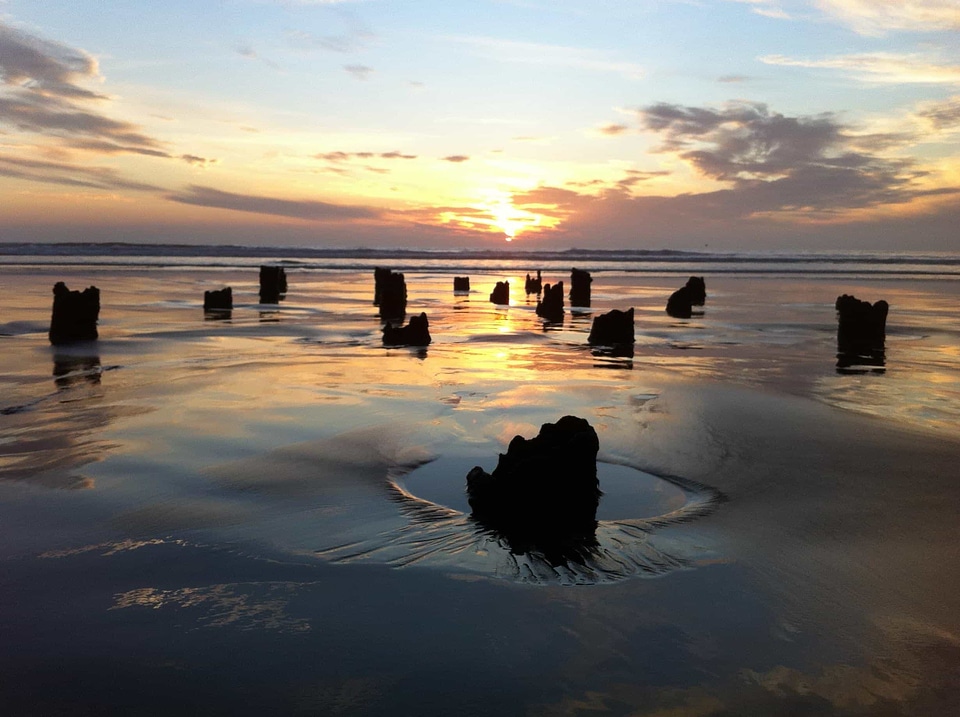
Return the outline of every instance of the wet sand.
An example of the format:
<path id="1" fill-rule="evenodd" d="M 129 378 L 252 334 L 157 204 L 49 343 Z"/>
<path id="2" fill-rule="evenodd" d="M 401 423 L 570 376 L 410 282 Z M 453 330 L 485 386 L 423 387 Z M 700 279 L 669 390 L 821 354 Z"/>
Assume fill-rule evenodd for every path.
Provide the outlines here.
<path id="1" fill-rule="evenodd" d="M 426 350 L 382 347 L 369 272 L 289 272 L 290 292 L 276 308 L 257 305 L 255 273 L 235 271 L 49 270 L 2 273 L 0 461 L 0 706 L 9 714 L 168 714 L 193 710 L 209 714 L 760 714 L 945 715 L 960 709 L 960 568 L 956 545 L 960 340 L 955 282 L 708 276 L 705 313 L 688 320 L 671 319 L 662 308 L 677 279 L 613 273 L 595 275 L 591 311 L 567 311 L 562 325 L 544 324 L 522 292 L 522 275 L 471 276 L 472 293 L 454 297 L 451 274 L 407 274 L 408 313 L 428 312 L 433 342 Z M 509 441 L 567 413 L 586 417 L 599 433 L 602 498 L 595 553 L 578 564 L 556 565 L 535 555 L 516 555 L 470 520 L 461 491 L 470 465 L 492 468 Z M 839 292 L 891 302 L 884 372 L 838 373 L 833 301 Z M 60 279 L 73 288 L 100 286 L 102 306 L 99 341 L 55 350 L 46 341 L 51 286 Z M 637 342 L 633 359 L 595 356 L 585 344 L 592 314 L 635 306 Z M 203 289 L 233 285 L 235 306 L 229 320 L 204 319 Z M 496 280 L 511 279 L 513 306 L 498 309 L 486 299 Z"/>

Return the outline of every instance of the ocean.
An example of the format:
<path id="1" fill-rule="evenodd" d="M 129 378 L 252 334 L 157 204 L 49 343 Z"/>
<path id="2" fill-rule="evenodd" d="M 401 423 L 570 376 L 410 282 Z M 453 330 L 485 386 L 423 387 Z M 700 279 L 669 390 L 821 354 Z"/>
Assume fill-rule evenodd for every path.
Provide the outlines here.
<path id="1" fill-rule="evenodd" d="M 0 266 L 102 266 L 168 269 L 183 268 L 215 270 L 248 267 L 277 262 L 301 271 L 360 271 L 387 263 L 396 271 L 437 271 L 453 273 L 522 271 L 533 265 L 546 271 L 566 271 L 571 265 L 589 271 L 641 273 L 656 276 L 683 274 L 744 274 L 950 278 L 960 275 L 960 254 L 951 252 L 833 251 L 738 251 L 630 250 L 438 250 L 353 248 L 349 249 L 236 246 L 76 243 L 42 244 L 0 243 Z"/>
<path id="2" fill-rule="evenodd" d="M 710 715 L 943 715 L 960 712 L 960 563 L 956 559 L 956 516 L 960 501 L 960 255 L 928 252 L 418 251 L 70 244 L 0 245 L 0 708 L 3 714 Z M 600 500 L 593 534 L 561 554 L 519 543 L 475 518 L 465 490 L 465 475 L 476 465 L 490 472 L 515 435 L 529 437 L 566 414 L 586 418 L 599 437 Z M 385 346 L 373 295 L 375 266 L 405 273 L 408 317 L 426 312 L 432 341 L 427 347 Z M 851 362 L 838 349 L 835 301 L 841 293 L 890 304 L 883 350 Z M 98 340 L 53 348 L 47 338 L 54 284 L 101 290 Z M 569 282 L 573 266 L 593 275 L 591 307 L 565 307 L 561 320 L 542 320 L 523 279 L 540 269 L 545 283 Z M 593 318 L 614 308 L 635 310 L 633 350 L 608 352 L 587 344 Z M 708 300 L 688 319 L 666 314 L 666 298 L 692 275 L 705 277 Z M 259 302 L 258 266 L 283 265 L 290 288 L 277 304 Z M 233 311 L 205 315 L 202 293 L 225 286 L 233 289 Z M 510 282 L 509 306 L 489 302 L 497 281 Z M 470 276 L 471 292 L 454 294 L 453 276 Z"/>

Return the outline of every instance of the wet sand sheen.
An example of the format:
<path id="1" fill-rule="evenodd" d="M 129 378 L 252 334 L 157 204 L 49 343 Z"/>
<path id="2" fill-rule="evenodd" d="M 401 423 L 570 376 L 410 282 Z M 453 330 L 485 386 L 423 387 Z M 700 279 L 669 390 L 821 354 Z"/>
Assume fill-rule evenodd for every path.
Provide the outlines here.
<path id="1" fill-rule="evenodd" d="M 956 320 L 937 307 L 938 293 L 911 285 L 852 287 L 895 299 L 884 376 L 839 376 L 834 369 L 833 282 L 709 278 L 706 315 L 679 323 L 661 314 L 666 282 L 610 275 L 595 283 L 595 312 L 637 303 L 637 355 L 608 372 L 582 343 L 590 322 L 569 312 L 564 323 L 546 332 L 528 303 L 492 309 L 481 276 L 469 297 L 451 297 L 447 275 L 415 277 L 411 306 L 429 311 L 434 342 L 426 353 L 382 347 L 366 274 L 290 276 L 298 293 L 265 315 L 242 286 L 230 321 L 203 322 L 198 292 L 210 275 L 105 272 L 95 279 L 110 300 L 98 344 L 68 361 L 44 343 L 48 276 L 11 277 L 25 316 L 6 325 L 3 408 L 0 459 L 0 551 L 4 674 L 18 676 L 0 691 L 4 697 L 30 693 L 54 713 L 70 699 L 120 715 L 148 702 L 171 714 L 175 695 L 190 694 L 211 713 L 266 713 L 266 693 L 286 712 L 307 703 L 365 714 L 489 712 L 491 701 L 502 714 L 578 714 L 591 705 L 614 714 L 781 714 L 949 714 L 960 705 L 960 685 L 949 675 L 960 646 L 960 570 L 954 554 L 959 442 L 947 427 L 957 410 Z M 511 438 L 568 413 L 584 416 L 597 428 L 601 444 L 600 556 L 568 570 L 515 554 L 472 526 L 461 490 L 472 465 L 491 469 Z M 120 666 L 129 677 L 134 704 L 95 686 Z M 190 692 L 184 681 L 195 674 L 209 692 Z M 229 697 L 239 679 L 252 686 L 243 699 Z M 775 285 L 782 303 L 760 301 Z"/>

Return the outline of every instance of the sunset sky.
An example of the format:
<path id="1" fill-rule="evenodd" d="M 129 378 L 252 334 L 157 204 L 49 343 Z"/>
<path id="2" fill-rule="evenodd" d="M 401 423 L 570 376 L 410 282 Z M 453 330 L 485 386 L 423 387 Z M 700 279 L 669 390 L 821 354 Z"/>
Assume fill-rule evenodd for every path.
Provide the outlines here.
<path id="1" fill-rule="evenodd" d="M 960 249 L 960 0 L 688 0 L 198 0 L 184 1 L 0 0 L 0 241 L 115 241 L 317 246 L 401 246 L 555 248 L 575 247 L 816 249 L 833 248 Z"/>

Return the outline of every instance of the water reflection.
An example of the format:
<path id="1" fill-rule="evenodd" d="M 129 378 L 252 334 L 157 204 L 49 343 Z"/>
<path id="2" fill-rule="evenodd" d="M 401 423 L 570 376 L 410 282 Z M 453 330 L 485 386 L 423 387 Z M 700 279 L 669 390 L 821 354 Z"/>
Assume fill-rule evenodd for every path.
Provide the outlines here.
<path id="1" fill-rule="evenodd" d="M 634 358 L 635 350 L 633 343 L 616 344 L 611 346 L 600 346 L 591 348 L 591 353 L 594 357 L 613 358 L 626 358 L 630 359 Z"/>
<path id="2" fill-rule="evenodd" d="M 861 374 L 870 373 L 881 374 L 885 373 L 885 351 L 883 347 L 866 351 L 846 351 L 838 350 L 836 368 L 838 374 Z"/>
<path id="3" fill-rule="evenodd" d="M 64 390 L 84 384 L 95 386 L 100 384 L 102 369 L 99 355 L 74 355 L 54 354 L 53 376 L 57 389 Z"/>

